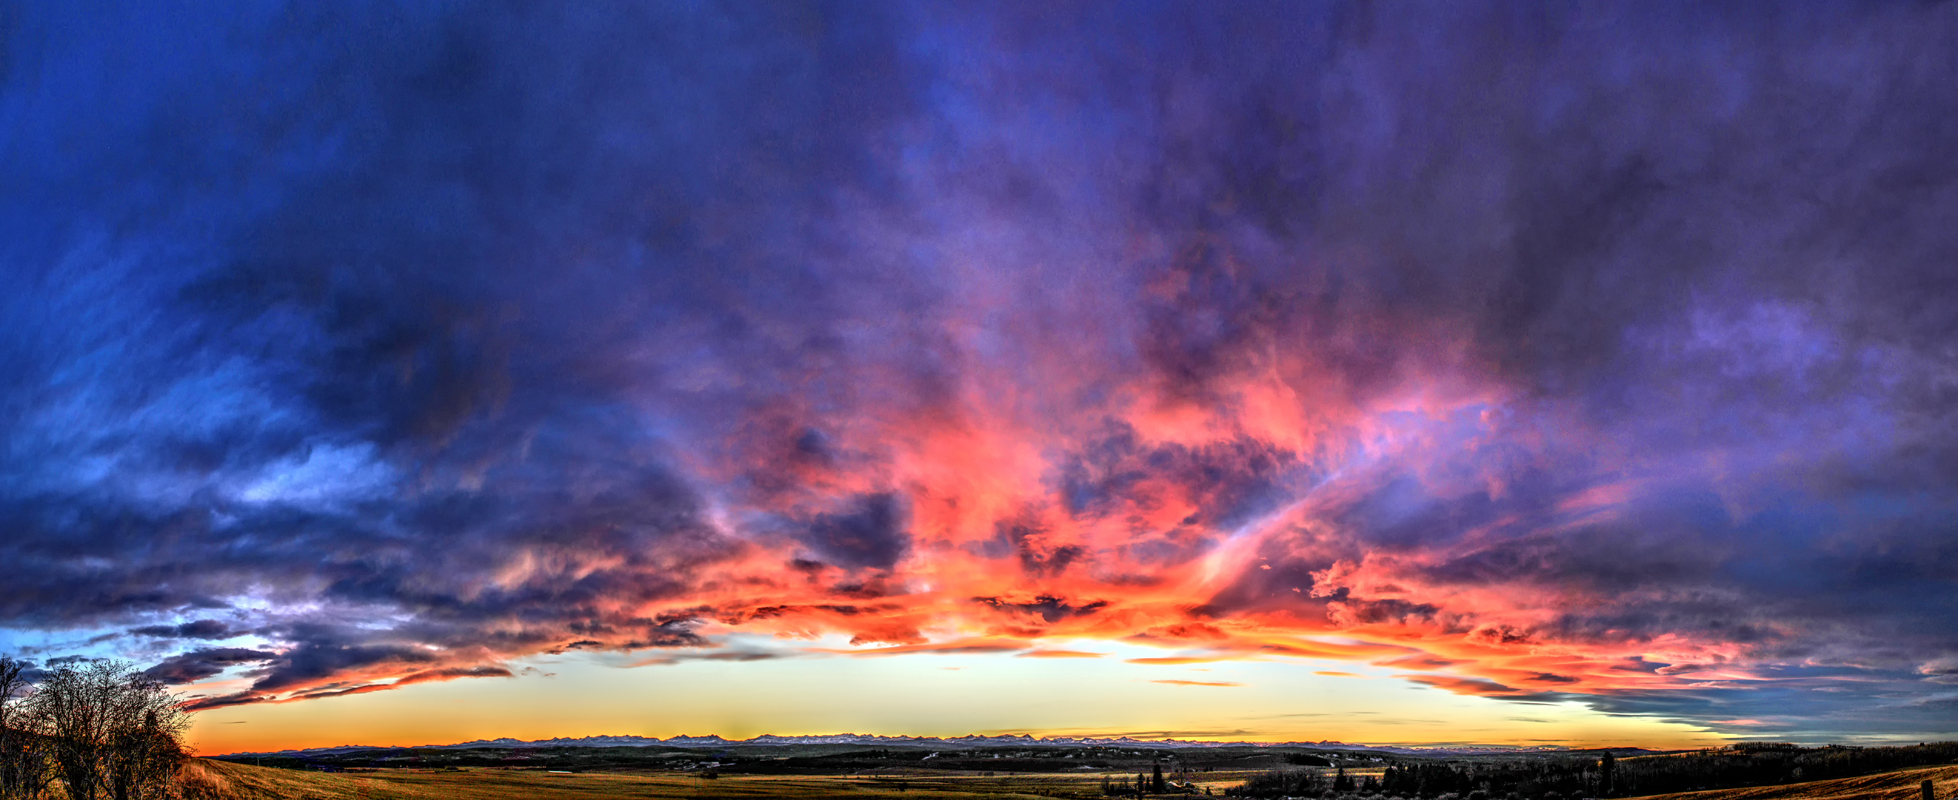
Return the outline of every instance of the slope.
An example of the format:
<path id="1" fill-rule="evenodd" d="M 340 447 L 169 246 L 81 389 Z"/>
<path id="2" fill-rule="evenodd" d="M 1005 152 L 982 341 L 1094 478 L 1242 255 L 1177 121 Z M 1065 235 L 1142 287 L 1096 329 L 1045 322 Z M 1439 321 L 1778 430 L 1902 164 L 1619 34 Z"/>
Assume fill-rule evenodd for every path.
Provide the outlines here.
<path id="1" fill-rule="evenodd" d="M 1637 800 L 1919 800 L 1921 781 L 1932 779 L 1935 796 L 1941 800 L 1958 796 L 1958 765 L 1941 766 L 1914 768 L 1857 777 L 1759 787 L 1711 790 L 1648 796 Z"/>

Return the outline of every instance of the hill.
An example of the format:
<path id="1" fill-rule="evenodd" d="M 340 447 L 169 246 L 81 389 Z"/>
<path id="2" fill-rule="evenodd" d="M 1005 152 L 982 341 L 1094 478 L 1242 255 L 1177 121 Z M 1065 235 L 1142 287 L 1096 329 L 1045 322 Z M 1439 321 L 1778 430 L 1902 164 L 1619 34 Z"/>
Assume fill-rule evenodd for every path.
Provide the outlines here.
<path id="1" fill-rule="evenodd" d="M 1933 780 L 1935 796 L 1941 800 L 1958 796 L 1958 765 L 1906 769 L 1856 777 L 1759 787 L 1725 789 L 1646 796 L 1635 800 L 1918 800 L 1922 780 Z"/>

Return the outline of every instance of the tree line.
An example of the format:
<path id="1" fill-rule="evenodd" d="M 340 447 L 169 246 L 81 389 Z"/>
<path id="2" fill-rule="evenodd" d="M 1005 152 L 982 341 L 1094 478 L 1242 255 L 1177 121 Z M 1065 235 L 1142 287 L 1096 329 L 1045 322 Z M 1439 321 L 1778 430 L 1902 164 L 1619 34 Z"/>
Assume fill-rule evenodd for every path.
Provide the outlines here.
<path id="1" fill-rule="evenodd" d="M 1809 748 L 1777 743 L 1744 743 L 1720 749 L 1620 760 L 1620 791 L 1624 796 L 1688 791 L 1699 788 L 1723 788 L 1801 782 L 1851 777 L 1910 767 L 1958 763 L 1958 742 L 1940 742 L 1903 746 L 1871 747 L 1828 746 Z"/>
<path id="2" fill-rule="evenodd" d="M 169 795 L 177 771 L 189 756 L 182 739 L 190 720 L 164 685 L 118 660 L 71 663 L 43 673 L 16 659 L 0 658 L 0 800 L 35 800 L 50 795 L 58 783 L 69 800 L 155 800 Z"/>
<path id="3" fill-rule="evenodd" d="M 1180 793 L 1195 794 L 1198 790 L 1191 782 L 1188 770 L 1179 768 L 1170 776 L 1166 778 L 1161 763 L 1152 766 L 1152 775 L 1137 774 L 1132 785 L 1125 777 L 1119 780 L 1109 775 L 1103 775 L 1101 782 L 1101 792 L 1104 796 L 1121 797 L 1142 797 L 1148 794 Z M 1209 788 L 1200 790 L 1206 795 L 1212 794 Z"/>

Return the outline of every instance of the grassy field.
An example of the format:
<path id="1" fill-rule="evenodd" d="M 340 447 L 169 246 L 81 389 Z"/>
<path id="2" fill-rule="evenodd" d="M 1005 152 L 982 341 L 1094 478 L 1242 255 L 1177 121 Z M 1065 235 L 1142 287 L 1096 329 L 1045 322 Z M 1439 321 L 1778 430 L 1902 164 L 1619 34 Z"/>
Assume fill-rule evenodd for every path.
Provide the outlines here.
<path id="1" fill-rule="evenodd" d="M 329 774 L 201 760 L 194 760 L 184 771 L 185 800 L 593 800 L 636 798 L 951 798 L 986 798 L 993 800 L 1099 797 L 1100 774 L 1073 773 L 1013 774 L 994 777 L 941 772 L 899 773 L 847 776 L 724 776 L 714 780 L 675 774 L 551 773 L 535 770 L 479 768 L 457 770 L 403 769 Z M 1920 781 L 1932 779 L 1939 800 L 1958 797 L 1958 765 L 1903 770 L 1860 777 L 1795 784 L 1649 796 L 1638 800 L 1918 800 Z M 1249 773 L 1207 773 L 1199 783 L 1217 792 L 1243 781 Z"/>
<path id="2" fill-rule="evenodd" d="M 1923 780 L 1932 779 L 1936 798 L 1944 800 L 1958 795 L 1958 766 L 1938 766 L 1909 769 L 1850 778 L 1749 788 L 1726 789 L 1650 796 L 1639 800 L 1917 800 L 1920 796 L 1920 785 Z"/>
<path id="3" fill-rule="evenodd" d="M 608 798 L 863 798 L 873 797 L 1014 799 L 1099 797 L 1100 774 L 1019 774 L 997 777 L 951 774 L 844 776 L 727 776 L 711 779 L 665 774 L 553 774 L 532 770 L 485 768 L 452 771 L 407 769 L 329 774 L 262 767 L 198 759 L 186 768 L 184 776 L 186 800 L 468 800 L 596 800 Z M 1244 776 L 1219 773 L 1200 782 L 1220 794 L 1223 788 L 1241 782 Z"/>

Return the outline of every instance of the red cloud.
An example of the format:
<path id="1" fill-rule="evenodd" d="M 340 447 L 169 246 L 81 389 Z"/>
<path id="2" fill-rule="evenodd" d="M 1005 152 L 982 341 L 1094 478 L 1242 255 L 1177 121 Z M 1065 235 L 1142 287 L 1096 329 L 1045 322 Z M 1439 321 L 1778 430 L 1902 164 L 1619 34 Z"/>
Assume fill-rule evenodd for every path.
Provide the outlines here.
<path id="1" fill-rule="evenodd" d="M 930 403 L 881 405 L 910 391 L 883 373 L 853 376 L 872 406 L 839 417 L 805 398 L 783 398 L 744 410 L 686 468 L 696 481 L 725 489 L 727 511 L 669 538 L 623 546 L 597 535 L 572 546 L 533 536 L 491 556 L 497 567 L 449 593 L 483 606 L 486 633 L 432 646 L 407 640 L 297 643 L 260 670 L 253 695 L 202 700 L 208 704 L 331 697 L 456 678 L 508 675 L 501 663 L 538 652 L 635 651 L 645 664 L 830 655 L 1014 654 L 1025 658 L 1105 658 L 1105 653 L 1043 647 L 1041 642 L 1108 641 L 1173 649 L 1171 654 L 1125 659 L 1141 666 L 1265 659 L 1363 663 L 1409 671 L 1400 678 L 1462 694 L 1523 698 L 1535 692 L 1598 694 L 1746 679 L 1743 646 L 1702 635 L 1586 630 L 1567 621 L 1640 596 L 1597 590 L 1558 565 L 1587 557 L 1574 542 L 1612 553 L 1611 567 L 1657 555 L 1582 534 L 1635 502 L 1655 483 L 1621 478 L 1551 491 L 1518 509 L 1502 507 L 1532 455 L 1576 445 L 1553 437 L 1584 429 L 1580 420 L 1522 423 L 1500 412 L 1514 398 L 1460 350 L 1424 348 L 1407 354 L 1400 382 L 1353 392 L 1339 361 L 1318 348 L 1264 346 L 1177 375 L 1175 386 L 1135 381 L 1092 360 L 1060 358 L 1044 345 L 1029 363 L 978 363 Z M 1168 308 L 1207 301 L 1188 291 L 1223 267 L 1175 261 L 1151 289 Z M 1365 318 L 1343 335 L 1397 337 L 1413 329 L 1449 342 L 1445 325 L 1415 318 Z M 788 645 L 775 651 L 725 650 L 729 633 L 769 635 Z M 576 597 L 560 607 L 496 609 L 493 597 Z M 1438 512 L 1460 502 L 1490 510 L 1458 519 Z M 1080 408 L 1055 401 L 1077 391 L 1103 398 Z M 851 647 L 801 645 L 829 637 L 850 641 Z M 1501 443 L 1486 461 L 1462 456 Z"/>

